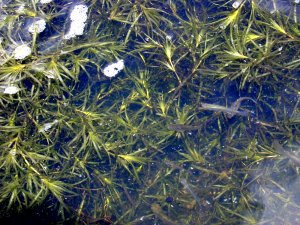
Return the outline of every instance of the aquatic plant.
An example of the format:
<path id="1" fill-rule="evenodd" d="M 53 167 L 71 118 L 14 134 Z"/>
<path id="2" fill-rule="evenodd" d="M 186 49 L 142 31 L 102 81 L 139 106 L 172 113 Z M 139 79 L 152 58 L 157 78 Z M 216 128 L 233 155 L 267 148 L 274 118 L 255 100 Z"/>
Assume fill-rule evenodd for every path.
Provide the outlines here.
<path id="1" fill-rule="evenodd" d="M 189 1 L 182 0 L 164 1 L 141 0 L 137 1 L 89 0 L 78 3 L 51 1 L 11 1 L 1 3 L 0 45 L 0 213 L 4 219 L 17 211 L 21 212 L 40 206 L 50 208 L 55 215 L 50 219 L 56 223 L 74 220 L 73 224 L 93 224 L 97 223 L 118 224 L 237 224 L 244 223 L 253 224 L 274 222 L 267 212 L 263 212 L 265 206 L 275 211 L 277 202 L 281 207 L 287 195 L 291 201 L 287 204 L 293 209 L 300 207 L 292 194 L 298 179 L 299 121 L 299 51 L 299 24 L 295 14 L 280 13 L 270 14 L 265 8 L 262 1 L 233 1 L 217 0 L 204 2 L 199 0 Z M 75 20 L 71 11 L 79 8 L 83 14 L 77 22 L 81 25 L 80 32 L 71 31 Z M 284 222 L 295 219 L 283 217 Z M 290 187 L 284 186 L 285 181 L 291 183 Z M 279 194 L 274 193 L 274 189 L 281 189 Z M 265 198 L 271 198 L 271 202 L 266 203 Z"/>

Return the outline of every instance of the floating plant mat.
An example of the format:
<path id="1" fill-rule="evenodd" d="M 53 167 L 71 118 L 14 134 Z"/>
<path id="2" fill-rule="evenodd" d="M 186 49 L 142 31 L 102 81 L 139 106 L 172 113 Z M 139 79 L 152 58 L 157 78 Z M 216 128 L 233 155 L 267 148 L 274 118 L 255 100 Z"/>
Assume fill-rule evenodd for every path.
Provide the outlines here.
<path id="1" fill-rule="evenodd" d="M 7 224 L 27 224 L 175 224 L 188 225 L 214 224 L 298 224 L 300 206 L 298 198 L 300 139 L 300 81 L 300 30 L 297 1 L 283 1 L 167 0 L 163 1 L 147 0 L 134 1 L 122 0 L 83 0 L 79 2 L 51 0 L 29 1 L 6 0 L 0 3 L 0 224 Z"/>

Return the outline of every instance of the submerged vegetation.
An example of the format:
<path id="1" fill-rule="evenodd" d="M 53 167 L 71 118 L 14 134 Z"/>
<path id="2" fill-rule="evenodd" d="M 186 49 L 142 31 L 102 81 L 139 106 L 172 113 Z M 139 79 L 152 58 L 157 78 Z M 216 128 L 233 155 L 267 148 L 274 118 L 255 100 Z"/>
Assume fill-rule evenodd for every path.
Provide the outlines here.
<path id="1" fill-rule="evenodd" d="M 276 224 L 296 224 L 300 213 L 298 195 L 300 158 L 300 43 L 299 4 L 295 1 L 284 8 L 284 1 L 276 0 L 276 11 L 262 1 L 250 0 L 231 1 L 219 0 L 200 1 L 170 0 L 161 1 L 151 0 L 83 0 L 78 3 L 71 1 L 23 1 L 14 0 L 0 2 L 0 214 L 3 220 L 11 220 L 14 213 L 42 206 L 50 210 L 51 223 L 92 224 Z M 73 31 L 71 39 L 69 31 L 74 19 L 69 17 L 73 8 L 80 4 L 88 20 L 79 20 L 85 32 Z M 108 77 L 104 70 L 121 62 L 120 67 L 109 69 L 114 72 Z"/>

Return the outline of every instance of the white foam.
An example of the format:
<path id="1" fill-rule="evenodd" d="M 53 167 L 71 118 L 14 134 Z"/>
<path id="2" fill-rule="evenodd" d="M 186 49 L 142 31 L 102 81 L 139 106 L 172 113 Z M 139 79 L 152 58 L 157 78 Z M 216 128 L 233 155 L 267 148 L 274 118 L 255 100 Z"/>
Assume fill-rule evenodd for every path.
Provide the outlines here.
<path id="1" fill-rule="evenodd" d="M 23 59 L 30 55 L 31 53 L 32 52 L 30 47 L 26 44 L 22 44 L 22 45 L 17 46 L 13 52 L 13 57 L 16 59 Z"/>
<path id="2" fill-rule="evenodd" d="M 82 4 L 78 5 L 76 5 L 73 9 L 70 15 L 71 24 L 68 32 L 64 37 L 64 39 L 69 39 L 79 35 L 82 35 L 84 31 L 85 23 L 87 19 L 87 16 L 88 8 L 86 5 Z"/>
<path id="3" fill-rule="evenodd" d="M 20 91 L 20 88 L 19 88 L 15 86 L 9 86 L 5 87 L 5 88 L 3 92 L 5 94 L 11 94 L 9 95 L 15 94 Z"/>
<path id="4" fill-rule="evenodd" d="M 40 3 L 43 4 L 47 4 L 53 1 L 54 0 L 40 0 Z"/>
<path id="5" fill-rule="evenodd" d="M 28 26 L 28 31 L 31 33 L 40 33 L 44 31 L 46 27 L 46 21 L 44 19 L 41 19 L 37 20 L 31 23 L 29 27 Z"/>
<path id="6" fill-rule="evenodd" d="M 105 76 L 110 77 L 115 77 L 120 71 L 124 69 L 124 60 L 120 60 L 115 63 L 110 64 L 103 69 L 103 72 Z"/>

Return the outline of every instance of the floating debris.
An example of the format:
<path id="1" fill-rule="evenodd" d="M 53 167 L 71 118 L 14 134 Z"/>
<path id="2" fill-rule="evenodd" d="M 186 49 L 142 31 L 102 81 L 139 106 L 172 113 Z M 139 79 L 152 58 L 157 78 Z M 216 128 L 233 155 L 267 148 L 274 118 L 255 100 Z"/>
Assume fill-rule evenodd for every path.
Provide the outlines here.
<path id="1" fill-rule="evenodd" d="M 32 51 L 30 47 L 26 44 L 22 44 L 22 45 L 17 46 L 13 52 L 13 57 L 16 59 L 23 59 L 30 55 Z"/>
<path id="2" fill-rule="evenodd" d="M 64 35 L 64 39 L 70 39 L 76 36 L 81 35 L 83 34 L 85 25 L 87 18 L 88 7 L 86 5 L 82 4 L 78 5 L 76 5 L 73 9 L 70 15 L 71 23 L 69 30 L 65 36 Z"/>
<path id="3" fill-rule="evenodd" d="M 40 3 L 43 4 L 47 4 L 53 1 L 54 0 L 40 0 Z"/>
<path id="4" fill-rule="evenodd" d="M 203 103 L 201 103 L 201 105 L 200 109 L 210 110 L 212 111 L 221 112 L 225 113 L 225 114 L 229 119 L 236 115 L 244 116 L 245 117 L 252 113 L 251 112 L 247 110 L 248 111 L 244 110 L 240 111 L 239 109 L 242 101 L 246 100 L 250 100 L 255 103 L 257 102 L 253 99 L 248 97 L 242 97 L 238 99 L 233 103 L 232 103 L 231 107 L 227 107 L 215 104 Z"/>
<path id="5" fill-rule="evenodd" d="M 1 89 L 4 88 L 3 92 L 4 94 L 8 94 L 12 95 L 18 93 L 21 89 L 19 87 L 15 86 L 8 86 L 4 87 L 0 87 Z"/>
<path id="6" fill-rule="evenodd" d="M 58 123 L 58 120 L 57 120 L 52 121 L 54 122 L 46 123 L 41 127 L 40 128 L 38 132 L 47 132 L 50 128 L 51 130 L 52 126 Z"/>
<path id="7" fill-rule="evenodd" d="M 43 19 L 38 19 L 40 20 L 33 21 L 29 27 L 28 26 L 28 31 L 31 33 L 40 33 L 44 31 L 46 27 L 46 21 Z"/>
<path id="8" fill-rule="evenodd" d="M 244 0 L 236 0 L 232 5 L 233 8 L 236 9 L 239 7 Z"/>
<path id="9" fill-rule="evenodd" d="M 103 69 L 103 72 L 105 76 L 110 77 L 115 77 L 120 71 L 124 69 L 124 60 L 120 60 L 115 63 L 110 64 Z"/>

